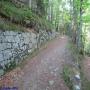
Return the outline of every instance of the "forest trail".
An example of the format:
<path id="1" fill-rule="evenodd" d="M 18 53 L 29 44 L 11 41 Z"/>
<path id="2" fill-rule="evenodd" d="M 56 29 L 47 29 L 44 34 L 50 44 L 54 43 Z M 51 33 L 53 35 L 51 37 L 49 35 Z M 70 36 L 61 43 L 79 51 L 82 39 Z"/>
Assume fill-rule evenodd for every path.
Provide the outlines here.
<path id="1" fill-rule="evenodd" d="M 23 68 L 23 69 L 18 68 L 15 70 L 14 70 L 7 75 L 8 77 L 11 81 L 4 81 L 4 84 L 8 86 L 9 85 L 15 85 L 13 86 L 18 87 L 18 90 L 69 90 L 67 86 L 66 86 L 61 74 L 63 69 L 63 64 L 64 66 L 67 57 L 66 56 L 67 53 L 66 52 L 68 41 L 68 37 L 66 36 L 60 36 L 58 37 L 54 40 L 48 43 L 46 48 L 40 51 L 36 56 L 31 59 L 27 61 L 27 63 Z M 13 80 L 10 79 L 12 78 Z"/>

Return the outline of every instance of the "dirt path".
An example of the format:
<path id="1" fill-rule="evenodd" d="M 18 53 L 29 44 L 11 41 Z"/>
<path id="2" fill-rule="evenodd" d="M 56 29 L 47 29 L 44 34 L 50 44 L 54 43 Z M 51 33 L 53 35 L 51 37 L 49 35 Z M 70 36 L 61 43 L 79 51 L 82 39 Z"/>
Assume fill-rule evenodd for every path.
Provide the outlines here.
<path id="1" fill-rule="evenodd" d="M 20 69 L 16 69 L 16 71 L 11 72 L 11 76 L 9 78 L 13 77 L 13 81 L 11 79 L 11 84 L 12 86 L 12 81 L 14 85 L 14 86 L 19 88 L 19 90 L 69 90 L 65 84 L 61 76 L 63 65 L 66 59 L 65 60 L 65 56 L 66 52 L 65 53 L 66 47 L 68 40 L 66 36 L 62 36 L 64 37 L 59 37 L 55 40 L 50 42 L 47 46 L 47 48 L 41 51 L 38 55 L 34 57 L 30 60 L 28 60 L 27 66 L 26 64 L 22 70 Z M 9 83 L 10 83 L 9 80 L 6 84 L 5 80 L 4 82 L 6 86 L 8 82 Z M 9 74 L 10 76 L 10 73 Z M 18 73 L 20 74 L 17 74 Z"/>

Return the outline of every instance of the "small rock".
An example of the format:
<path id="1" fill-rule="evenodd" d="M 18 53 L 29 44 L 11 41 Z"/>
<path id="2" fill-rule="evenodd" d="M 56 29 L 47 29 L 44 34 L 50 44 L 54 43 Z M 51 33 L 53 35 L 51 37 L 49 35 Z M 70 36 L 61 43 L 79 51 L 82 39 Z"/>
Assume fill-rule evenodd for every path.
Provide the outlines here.
<path id="1" fill-rule="evenodd" d="M 80 90 L 80 86 L 78 85 L 73 86 L 75 87 L 75 90 Z"/>
<path id="2" fill-rule="evenodd" d="M 54 71 L 56 71 L 54 72 L 58 71 L 59 68 L 56 68 Z"/>
<path id="3" fill-rule="evenodd" d="M 52 80 L 50 81 L 49 82 L 50 86 L 54 84 L 54 81 Z"/>
<path id="4" fill-rule="evenodd" d="M 78 80 L 80 80 L 80 75 L 78 74 L 74 76 L 76 77 L 75 78 Z"/>
<path id="5" fill-rule="evenodd" d="M 46 87 L 46 90 L 50 89 L 48 88 L 50 87 Z"/>
<path id="6" fill-rule="evenodd" d="M 51 70 L 51 74 L 54 74 L 53 70 L 52 72 Z"/>

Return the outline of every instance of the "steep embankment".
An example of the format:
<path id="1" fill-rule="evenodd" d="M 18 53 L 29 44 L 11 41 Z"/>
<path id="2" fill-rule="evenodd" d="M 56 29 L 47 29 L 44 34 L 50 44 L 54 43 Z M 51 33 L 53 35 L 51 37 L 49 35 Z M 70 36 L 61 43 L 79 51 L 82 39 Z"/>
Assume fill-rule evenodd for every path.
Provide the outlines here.
<path id="1" fill-rule="evenodd" d="M 17 7 L 12 3 L 9 1 L 0 1 L 0 16 L 4 18 L 10 22 L 8 25 L 6 21 L 5 25 L 3 22 L 3 26 L 1 22 L 0 25 L 1 23 L 0 28 L 1 28 L 5 30 L 6 29 L 4 28 L 9 29 L 14 26 L 11 24 L 18 24 L 16 25 L 20 24 L 22 26 L 30 28 L 35 28 L 33 29 L 38 30 L 38 26 L 39 28 L 43 28 L 49 30 L 50 30 L 52 26 L 49 22 L 50 21 L 48 21 L 42 16 L 41 18 L 40 16 L 35 14 L 35 13 L 31 11 L 31 9 L 25 6 L 21 8 Z"/>

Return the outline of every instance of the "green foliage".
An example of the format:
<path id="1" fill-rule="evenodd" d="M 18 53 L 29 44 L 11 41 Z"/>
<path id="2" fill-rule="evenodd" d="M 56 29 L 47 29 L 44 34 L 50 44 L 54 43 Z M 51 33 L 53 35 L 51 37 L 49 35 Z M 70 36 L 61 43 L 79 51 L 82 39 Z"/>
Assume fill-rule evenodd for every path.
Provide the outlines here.
<path id="1" fill-rule="evenodd" d="M 43 0 L 37 0 L 37 8 L 38 12 L 37 13 L 41 16 L 45 15 L 46 14 L 45 10 L 45 6 Z"/>
<path id="2" fill-rule="evenodd" d="M 90 55 L 90 41 L 89 40 L 90 38 L 89 38 L 86 36 L 85 48 L 85 52 L 89 57 Z"/>
<path id="3" fill-rule="evenodd" d="M 71 90 L 73 90 L 73 85 L 71 79 L 72 71 L 70 67 L 69 66 L 65 66 L 63 69 L 63 78 L 66 84 L 70 89 Z"/>
<path id="4" fill-rule="evenodd" d="M 82 60 L 83 55 L 80 53 L 76 45 L 71 42 L 68 44 L 68 47 L 71 53 L 72 59 L 73 59 L 75 63 L 79 63 L 80 60 Z"/>
<path id="5" fill-rule="evenodd" d="M 0 13 L 4 15 L 4 16 L 14 20 L 18 22 L 24 22 L 22 21 L 30 19 L 31 20 L 35 18 L 35 17 L 29 8 L 19 8 L 15 7 L 15 5 L 9 2 L 0 2 Z"/>
<path id="6" fill-rule="evenodd" d="M 29 21 L 29 27 L 31 25 L 33 27 L 37 26 L 36 25 L 41 27 L 45 27 L 47 29 L 51 29 L 51 26 L 49 25 L 51 25 L 47 20 L 42 17 L 42 18 L 35 14 L 27 7 L 19 8 L 15 7 L 15 5 L 10 2 L 5 1 L 1 2 L 0 0 L 0 13 L 4 18 L 8 18 L 10 21 L 15 23 L 20 24 L 27 27 L 27 21 Z"/>
<path id="7" fill-rule="evenodd" d="M 90 14 L 87 14 L 89 15 L 83 16 L 83 22 L 89 23 L 90 21 Z"/>
<path id="8" fill-rule="evenodd" d="M 0 30 L 6 31 L 6 30 L 19 31 L 25 31 L 24 27 L 20 26 L 21 25 L 16 25 L 12 23 L 5 21 L 6 22 L 2 21 L 0 23 Z"/>
<path id="9" fill-rule="evenodd" d="M 85 49 L 84 47 L 85 51 L 85 53 L 90 56 L 90 42 L 88 37 L 89 35 L 88 31 L 89 32 L 90 18 L 90 0 L 83 1 L 84 3 L 83 2 L 84 11 L 83 20 L 84 26 L 83 24 L 84 32 L 82 33 L 86 34 L 82 36 L 85 38 L 84 45 Z"/>
<path id="10" fill-rule="evenodd" d="M 90 41 L 89 43 L 87 43 L 85 48 L 85 52 L 89 57 L 90 55 Z"/>
<path id="11" fill-rule="evenodd" d="M 13 61 L 11 61 L 5 65 L 4 70 L 5 73 L 10 71 L 14 69 L 16 67 L 16 63 L 15 60 Z"/>

